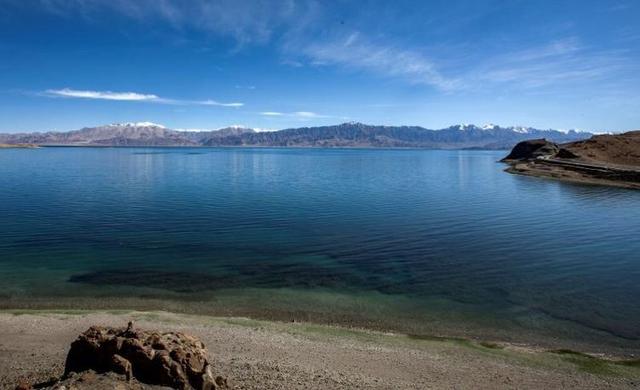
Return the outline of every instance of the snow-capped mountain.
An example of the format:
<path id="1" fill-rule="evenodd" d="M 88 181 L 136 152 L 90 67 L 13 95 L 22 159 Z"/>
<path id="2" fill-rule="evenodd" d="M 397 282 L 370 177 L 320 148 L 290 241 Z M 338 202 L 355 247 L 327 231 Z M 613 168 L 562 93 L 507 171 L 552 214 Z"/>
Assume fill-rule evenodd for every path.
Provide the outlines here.
<path id="1" fill-rule="evenodd" d="M 298 146 L 321 147 L 403 147 L 452 149 L 469 148 L 502 149 L 510 148 L 516 143 L 525 139 L 544 138 L 560 143 L 588 138 L 593 134 L 586 132 L 550 130 L 543 130 L 519 126 L 506 127 L 490 124 L 479 127 L 472 124 L 455 125 L 444 129 L 432 130 L 416 126 L 378 126 L 352 122 L 331 126 L 294 128 L 276 131 L 257 131 L 237 125 L 215 130 L 203 130 L 193 131 L 169 129 L 162 125 L 150 122 L 131 122 L 84 128 L 76 131 L 0 135 L 0 143 L 27 143 L 43 145 L 146 146 Z"/>
<path id="2" fill-rule="evenodd" d="M 105 126 L 107 127 L 111 127 L 118 128 L 127 127 L 140 128 L 149 127 L 166 128 L 165 126 L 151 122 L 128 122 L 126 123 L 115 123 L 107 125 Z"/>

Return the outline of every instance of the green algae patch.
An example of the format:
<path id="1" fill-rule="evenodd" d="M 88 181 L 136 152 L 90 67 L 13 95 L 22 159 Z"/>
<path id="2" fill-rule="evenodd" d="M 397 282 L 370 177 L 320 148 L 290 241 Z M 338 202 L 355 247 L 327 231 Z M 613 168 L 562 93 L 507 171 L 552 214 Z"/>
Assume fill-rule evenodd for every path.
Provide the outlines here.
<path id="1" fill-rule="evenodd" d="M 633 367 L 640 368 L 640 359 L 633 359 L 629 360 L 626 360 L 614 362 L 617 364 L 623 366 Z"/>
<path id="2" fill-rule="evenodd" d="M 478 343 L 481 346 L 485 348 L 499 350 L 501 350 L 505 348 L 501 345 L 496 343 L 483 341 Z"/>
<path id="3" fill-rule="evenodd" d="M 596 375 L 607 376 L 640 377 L 640 359 L 622 360 L 613 360 L 601 358 L 580 352 L 567 349 L 550 350 L 549 353 L 560 356 L 562 360 L 571 363 L 581 370 Z"/>
<path id="4" fill-rule="evenodd" d="M 412 340 L 428 341 L 441 342 L 445 342 L 466 343 L 470 341 L 467 339 L 456 337 L 451 337 L 439 336 L 423 334 L 406 334 L 407 337 Z"/>
<path id="5" fill-rule="evenodd" d="M 7 309 L 5 310 L 0 310 L 0 314 L 8 314 L 16 316 L 25 315 L 29 315 L 50 316 L 55 315 L 78 316 L 93 314 L 101 314 L 122 315 L 134 313 L 129 310 L 103 310 L 95 309 L 97 310 L 85 309 Z"/>
<path id="6" fill-rule="evenodd" d="M 504 350 L 504 347 L 496 343 L 485 341 L 477 341 L 475 340 L 457 337 L 451 337 L 428 335 L 423 334 L 419 335 L 413 334 L 406 335 L 410 340 L 419 341 L 423 341 L 445 343 L 457 345 L 462 347 L 469 348 L 483 352 L 498 352 Z"/>

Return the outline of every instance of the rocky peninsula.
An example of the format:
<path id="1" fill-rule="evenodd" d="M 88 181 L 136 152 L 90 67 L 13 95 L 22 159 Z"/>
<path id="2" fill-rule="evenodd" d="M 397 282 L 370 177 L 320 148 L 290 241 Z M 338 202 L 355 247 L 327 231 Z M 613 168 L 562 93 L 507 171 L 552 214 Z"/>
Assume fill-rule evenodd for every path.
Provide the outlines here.
<path id="1" fill-rule="evenodd" d="M 529 140 L 518 143 L 502 161 L 510 165 L 506 172 L 517 174 L 547 178 L 580 183 L 612 186 L 636 189 L 640 189 L 640 130 L 619 134 L 596 135 L 586 140 L 561 144 L 557 144 L 544 139 Z"/>

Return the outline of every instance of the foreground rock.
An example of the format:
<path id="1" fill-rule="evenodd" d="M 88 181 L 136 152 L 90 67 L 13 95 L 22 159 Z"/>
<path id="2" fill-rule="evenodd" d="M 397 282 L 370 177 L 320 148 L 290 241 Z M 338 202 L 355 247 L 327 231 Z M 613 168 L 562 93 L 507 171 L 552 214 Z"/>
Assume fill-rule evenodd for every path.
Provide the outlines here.
<path id="1" fill-rule="evenodd" d="M 134 330 L 130 322 L 127 328 L 117 328 L 93 326 L 79 336 L 72 344 L 65 363 L 65 371 L 62 381 L 50 384 L 50 389 L 62 388 L 63 384 L 68 388 L 105 388 L 142 389 L 167 387 L 177 389 L 188 389 L 207 390 L 227 388 L 226 379 L 213 375 L 204 344 L 196 338 L 179 332 L 160 333 L 156 331 Z"/>
<path id="2" fill-rule="evenodd" d="M 543 139 L 537 139 L 520 142 L 512 150 L 502 161 L 511 165 L 505 170 L 510 173 L 549 178 L 582 183 L 606 185 L 629 188 L 640 189 L 640 131 L 612 135 L 598 135 L 584 141 L 580 141 L 559 145 Z"/>

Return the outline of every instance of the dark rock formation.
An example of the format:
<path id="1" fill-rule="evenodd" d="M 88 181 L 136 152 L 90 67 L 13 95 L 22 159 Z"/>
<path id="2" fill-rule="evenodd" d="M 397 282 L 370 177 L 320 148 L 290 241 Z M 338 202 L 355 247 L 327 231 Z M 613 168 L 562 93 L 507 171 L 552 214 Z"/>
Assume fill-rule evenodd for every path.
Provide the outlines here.
<path id="1" fill-rule="evenodd" d="M 534 139 L 520 142 L 512 149 L 511 153 L 504 158 L 503 161 L 512 161 L 525 160 L 548 156 L 555 156 L 560 150 L 557 144 L 550 142 L 545 139 Z"/>
<path id="2" fill-rule="evenodd" d="M 65 365 L 65 377 L 70 378 L 75 373 L 94 371 L 99 374 L 111 372 L 120 375 L 127 381 L 135 380 L 148 384 L 166 386 L 178 389 L 214 389 L 225 388 L 226 381 L 222 378 L 215 378 L 212 374 L 205 347 L 197 338 L 178 332 L 161 333 L 153 331 L 134 330 L 130 323 L 128 328 L 92 327 L 80 335 L 72 344 Z"/>

